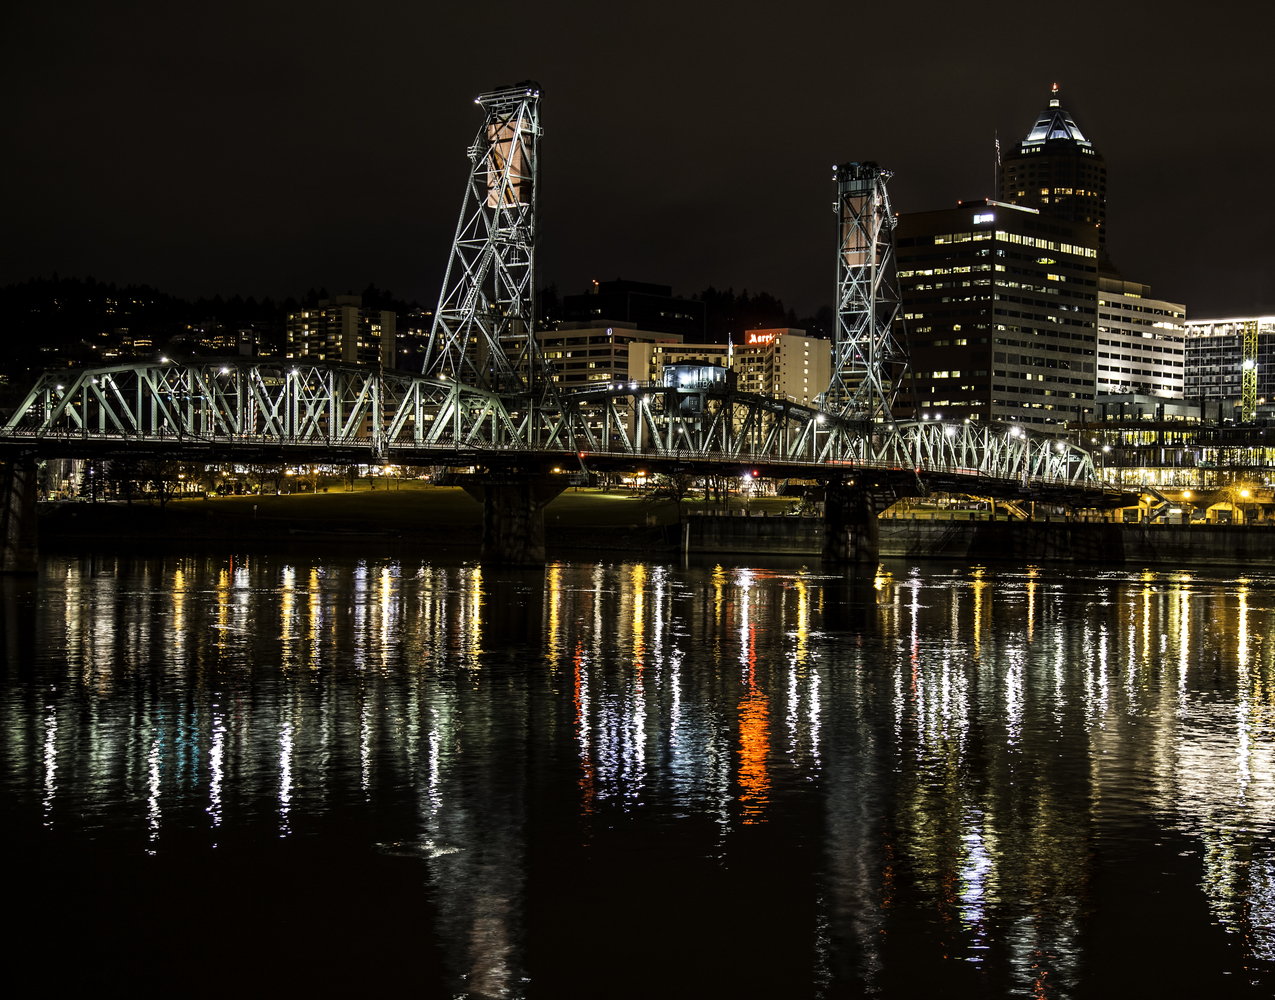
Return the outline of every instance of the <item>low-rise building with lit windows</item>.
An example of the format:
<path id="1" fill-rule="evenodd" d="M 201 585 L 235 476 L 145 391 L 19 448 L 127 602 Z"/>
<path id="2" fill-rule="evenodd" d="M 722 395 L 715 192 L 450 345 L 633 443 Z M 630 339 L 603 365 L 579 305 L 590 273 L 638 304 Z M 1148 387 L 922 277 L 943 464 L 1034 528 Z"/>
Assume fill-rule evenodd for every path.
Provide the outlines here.
<path id="1" fill-rule="evenodd" d="M 817 405 L 819 396 L 826 391 L 831 380 L 831 341 L 809 336 L 804 330 L 786 328 L 748 330 L 735 348 L 732 367 L 737 373 L 738 389 L 809 406 Z"/>
<path id="2" fill-rule="evenodd" d="M 628 359 L 628 379 L 632 382 L 658 384 L 664 380 L 666 369 L 675 366 L 719 367 L 725 370 L 730 370 L 732 348 L 726 344 L 676 343 L 665 342 L 635 342 L 630 345 Z"/>
<path id="3" fill-rule="evenodd" d="M 1185 323 L 1185 361 L 1184 396 L 1206 406 L 1210 417 L 1220 421 L 1238 418 L 1235 412 L 1241 401 L 1244 352 L 1243 338 L 1246 325 L 1255 325 L 1257 335 L 1255 357 L 1258 406 L 1263 407 L 1275 402 L 1275 316 L 1253 316 L 1236 318 L 1190 320 Z"/>
<path id="4" fill-rule="evenodd" d="M 1138 393 L 1168 398 L 1182 399 L 1185 373 L 1186 311 L 1185 305 L 1150 298 L 1150 286 L 1114 278 L 1099 277 L 1096 383 L 1098 396 L 1111 393 Z"/>
<path id="5" fill-rule="evenodd" d="M 628 375 L 631 381 L 658 383 L 664 379 L 666 369 L 675 366 L 720 366 L 733 372 L 732 386 L 741 391 L 752 392 L 812 407 L 818 406 L 818 398 L 828 387 L 831 377 L 831 345 L 828 340 L 811 336 L 798 328 L 752 329 L 741 335 L 738 343 L 727 345 L 720 344 L 660 343 L 634 344 L 630 350 Z"/>
<path id="6" fill-rule="evenodd" d="M 549 366 L 553 380 L 564 390 L 594 387 L 601 383 L 630 381 L 630 352 L 634 345 L 652 344 L 675 345 L 682 343 L 681 335 L 640 330 L 632 323 L 613 321 L 599 323 L 583 322 L 561 322 L 556 329 L 537 331 L 536 337 L 543 357 Z"/>

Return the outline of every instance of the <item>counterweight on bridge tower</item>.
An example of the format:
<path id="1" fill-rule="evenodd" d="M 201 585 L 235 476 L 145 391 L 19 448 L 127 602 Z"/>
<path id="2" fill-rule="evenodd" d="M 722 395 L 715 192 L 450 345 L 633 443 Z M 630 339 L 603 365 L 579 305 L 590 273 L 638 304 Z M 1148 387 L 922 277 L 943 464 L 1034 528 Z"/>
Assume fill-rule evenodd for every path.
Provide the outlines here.
<path id="1" fill-rule="evenodd" d="M 900 300 L 895 267 L 894 238 L 895 221 L 885 184 L 893 174 L 871 162 L 844 164 L 836 168 L 838 245 L 836 279 L 836 314 L 833 338 L 833 368 L 831 382 L 825 400 L 825 408 L 855 419 L 892 421 L 900 379 L 909 362 L 906 339 L 901 328 Z"/>
<path id="2" fill-rule="evenodd" d="M 426 350 L 423 374 L 444 377 L 502 393 L 529 392 L 541 379 L 541 363 L 534 335 L 534 269 L 537 222 L 538 148 L 541 135 L 539 86 L 531 81 L 483 94 L 476 101 L 487 115 L 468 151 L 471 167 L 447 271 Z"/>

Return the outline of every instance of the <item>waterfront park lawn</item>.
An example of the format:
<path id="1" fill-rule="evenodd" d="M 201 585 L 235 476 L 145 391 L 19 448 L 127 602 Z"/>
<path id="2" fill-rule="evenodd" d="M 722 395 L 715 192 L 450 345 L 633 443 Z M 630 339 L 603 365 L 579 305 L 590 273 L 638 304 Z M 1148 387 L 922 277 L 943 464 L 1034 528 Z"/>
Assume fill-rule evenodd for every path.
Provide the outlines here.
<path id="1" fill-rule="evenodd" d="M 438 487 L 416 480 L 380 481 L 370 490 L 366 480 L 360 480 L 353 491 L 344 486 L 329 486 L 326 492 L 237 496 L 172 500 L 168 506 L 174 515 L 204 515 L 296 523 L 311 522 L 339 522 L 350 527 L 369 530 L 392 529 L 424 532 L 444 525 L 481 526 L 483 506 L 458 487 Z M 656 525 L 672 524 L 678 520 L 677 504 L 671 501 L 650 501 L 625 489 L 568 488 L 544 509 L 547 528 L 589 527 L 600 528 L 645 525 L 652 516 Z M 747 504 L 751 512 L 777 516 L 792 508 L 797 499 L 789 497 L 752 498 Z M 682 504 L 684 514 L 705 509 L 701 493 Z M 732 495 L 729 509 L 737 512 L 744 504 L 741 497 Z"/>

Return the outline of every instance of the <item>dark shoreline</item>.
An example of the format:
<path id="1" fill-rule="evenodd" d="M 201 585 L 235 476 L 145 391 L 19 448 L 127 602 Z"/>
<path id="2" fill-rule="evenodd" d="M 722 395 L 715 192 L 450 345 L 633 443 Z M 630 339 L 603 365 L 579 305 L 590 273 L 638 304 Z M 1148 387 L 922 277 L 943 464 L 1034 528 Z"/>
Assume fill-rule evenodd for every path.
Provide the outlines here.
<path id="1" fill-rule="evenodd" d="M 368 531 L 366 519 L 243 517 L 202 505 L 163 510 L 147 505 L 65 504 L 40 512 L 39 543 L 41 552 L 125 551 L 150 554 L 189 550 L 212 552 L 325 550 L 390 555 L 406 551 L 465 561 L 478 559 L 482 527 L 475 523 L 423 523 L 387 518 Z M 1264 527 L 1064 522 L 881 520 L 881 560 L 927 560 L 984 564 L 1040 564 L 1171 570 L 1244 567 L 1258 571 L 1275 568 L 1275 529 Z M 822 531 L 811 531 L 808 518 L 717 518 L 711 539 L 697 531 L 686 554 L 693 558 L 767 559 L 820 561 Z M 546 555 L 551 559 L 586 560 L 623 554 L 636 559 L 666 559 L 684 556 L 684 537 L 681 525 L 564 525 L 546 524 Z M 708 519 L 691 518 L 694 530 L 706 525 Z"/>
<path id="2" fill-rule="evenodd" d="M 214 508 L 160 509 L 156 506 L 104 504 L 66 504 L 40 512 L 39 543 L 41 552 L 70 552 L 97 549 L 106 551 L 171 552 L 177 545 L 205 551 L 259 550 L 282 551 L 319 546 L 339 551 L 355 548 L 388 553 L 402 550 L 439 552 L 463 559 L 477 558 L 481 539 L 480 524 L 438 524 L 424 530 L 418 523 L 388 521 L 369 531 L 358 521 L 337 518 L 315 519 L 253 518 L 222 514 Z M 676 526 L 564 526 L 546 525 L 546 547 L 550 556 L 562 558 L 600 553 L 626 552 L 642 556 L 668 556 L 678 551 L 680 534 Z"/>

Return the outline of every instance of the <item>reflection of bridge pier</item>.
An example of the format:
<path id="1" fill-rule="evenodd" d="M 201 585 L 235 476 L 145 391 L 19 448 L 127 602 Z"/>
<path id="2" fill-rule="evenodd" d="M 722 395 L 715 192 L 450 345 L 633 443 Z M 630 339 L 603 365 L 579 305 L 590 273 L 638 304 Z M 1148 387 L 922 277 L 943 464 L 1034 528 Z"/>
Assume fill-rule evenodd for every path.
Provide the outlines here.
<path id="1" fill-rule="evenodd" d="M 914 495 L 916 491 L 903 491 L 892 485 L 851 480 L 833 480 L 826 484 L 824 514 L 825 524 L 823 557 L 826 562 L 867 566 L 874 570 L 879 563 L 880 547 L 879 515 L 905 493 Z"/>
<path id="2" fill-rule="evenodd" d="M 37 488 L 37 468 L 33 459 L 24 458 L 3 462 L 0 495 L 0 573 L 33 573 L 38 569 L 37 518 L 35 507 Z"/>
<path id="3" fill-rule="evenodd" d="M 824 557 L 825 561 L 847 564 L 869 564 L 874 567 L 879 563 L 879 525 L 871 494 L 865 486 L 856 486 L 853 481 L 840 480 L 828 482 L 825 493 L 825 526 Z"/>
<path id="4" fill-rule="evenodd" d="M 511 566 L 542 565 L 546 562 L 544 508 L 564 490 L 567 484 L 566 477 L 510 472 L 457 477 L 466 493 L 484 505 L 480 558 L 485 562 Z"/>

